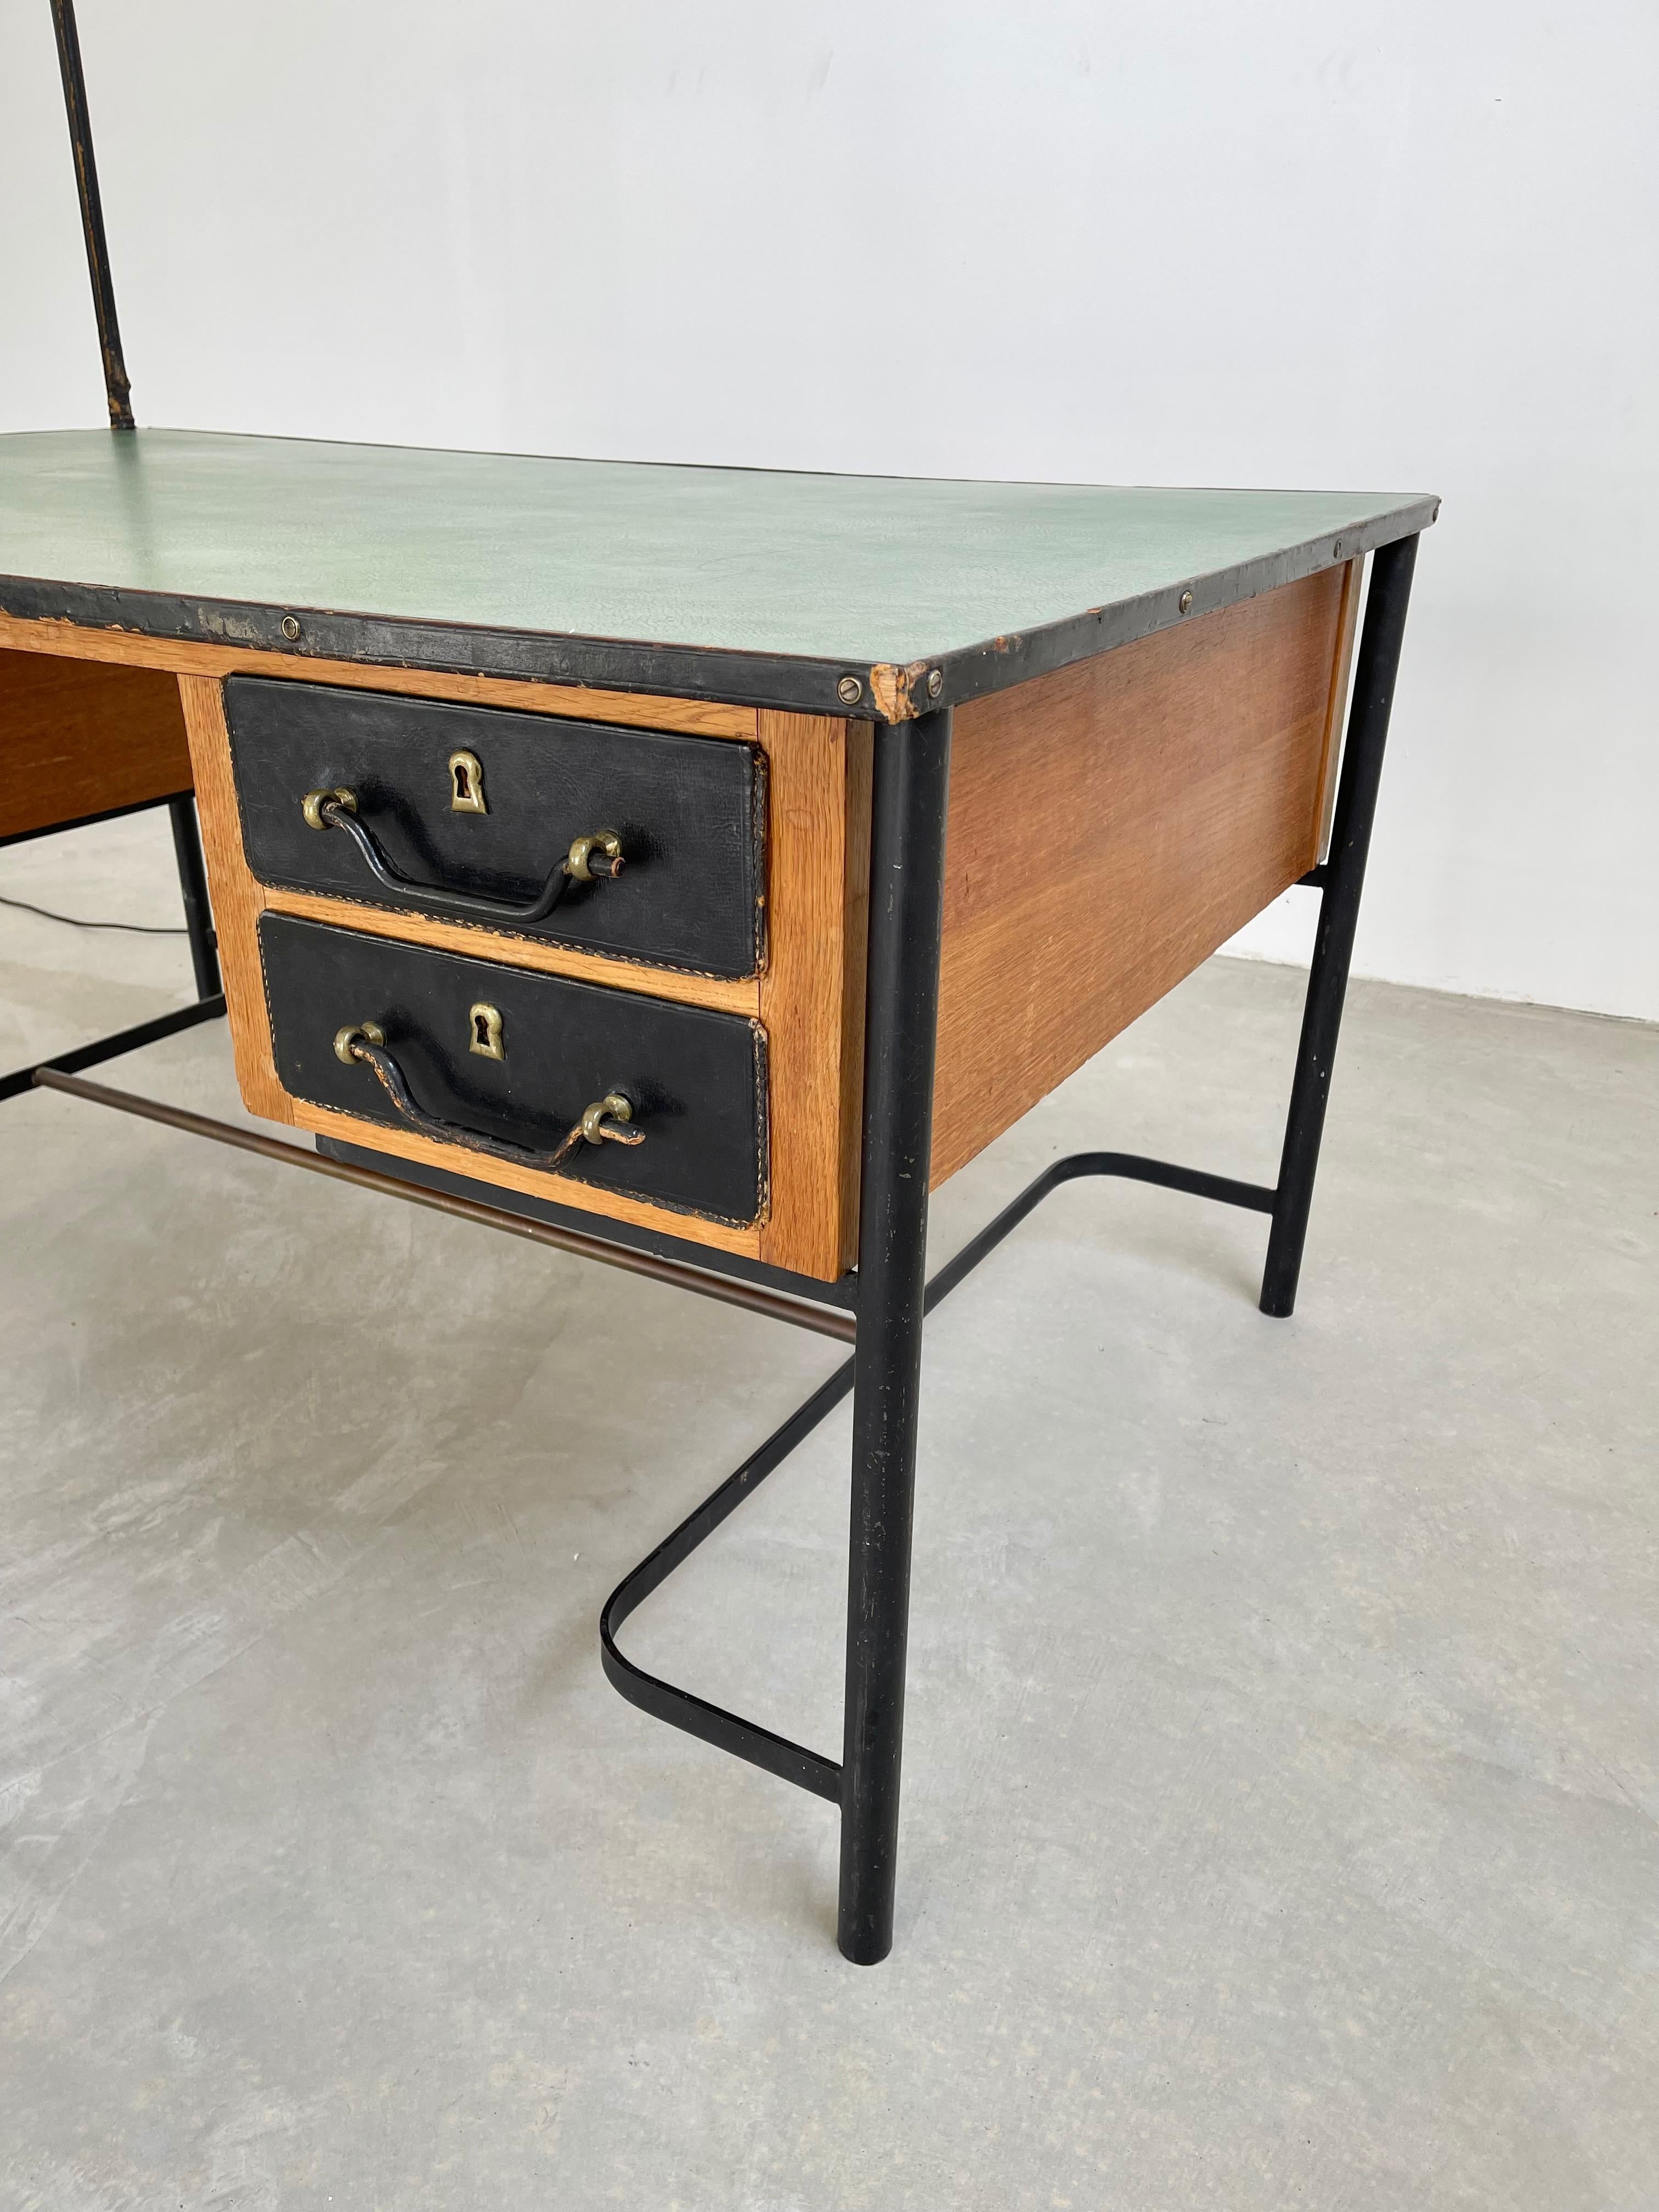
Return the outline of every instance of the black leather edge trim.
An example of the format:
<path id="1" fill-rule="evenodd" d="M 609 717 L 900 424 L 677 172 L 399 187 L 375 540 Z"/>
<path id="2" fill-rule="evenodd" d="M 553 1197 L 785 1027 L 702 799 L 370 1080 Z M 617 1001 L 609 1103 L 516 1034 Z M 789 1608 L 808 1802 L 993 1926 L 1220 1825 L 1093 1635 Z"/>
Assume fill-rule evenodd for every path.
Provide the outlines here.
<path id="1" fill-rule="evenodd" d="M 283 655 L 302 673 L 306 660 L 315 659 L 594 688 L 844 717 L 837 685 L 848 673 L 858 674 L 872 715 L 870 669 L 861 663 L 636 641 L 590 638 L 253 602 L 228 601 L 132 587 L 0 574 L 0 611 L 18 619 L 67 622 L 83 627 Z M 291 617 L 301 628 L 298 640 L 284 636 L 281 623 Z"/>
<path id="2" fill-rule="evenodd" d="M 767 1033 L 759 1018 L 751 1018 L 750 1024 L 753 1042 L 756 1094 L 757 1185 L 757 1222 L 765 1217 L 770 1206 L 769 1048 Z"/>
<path id="3" fill-rule="evenodd" d="M 1334 525 L 1329 532 L 1221 570 L 1202 573 L 1138 597 L 942 653 L 902 672 L 913 680 L 937 668 L 942 680 L 938 696 L 917 695 L 912 681 L 905 702 L 911 716 L 951 707 L 1001 690 L 1339 566 L 1426 529 L 1438 517 L 1438 495 L 1409 497 L 1401 507 L 1361 522 Z"/>
<path id="4" fill-rule="evenodd" d="M 765 966 L 769 947 L 769 871 L 768 862 L 769 846 L 769 763 L 764 750 L 758 745 L 750 747 L 752 763 L 751 790 L 751 853 L 755 962 L 753 974 L 758 976 Z"/>
<path id="5" fill-rule="evenodd" d="M 1379 516 L 1333 526 L 1329 533 L 1130 599 L 922 657 L 902 667 L 850 657 L 844 661 L 630 640 L 594 638 L 235 601 L 40 578 L 0 574 L 0 611 L 22 620 L 43 619 L 282 654 L 302 666 L 308 657 L 725 702 L 831 717 L 884 720 L 878 697 L 888 692 L 894 719 L 906 719 L 994 692 L 1420 532 L 1438 519 L 1439 495 L 1423 494 Z M 861 696 L 850 706 L 839 696 L 841 680 L 857 677 Z M 938 696 L 914 690 L 936 669 L 943 680 Z M 281 623 L 290 617 L 301 626 L 298 640 L 283 637 Z M 1178 604 L 1184 589 L 1194 596 L 1185 613 Z"/>

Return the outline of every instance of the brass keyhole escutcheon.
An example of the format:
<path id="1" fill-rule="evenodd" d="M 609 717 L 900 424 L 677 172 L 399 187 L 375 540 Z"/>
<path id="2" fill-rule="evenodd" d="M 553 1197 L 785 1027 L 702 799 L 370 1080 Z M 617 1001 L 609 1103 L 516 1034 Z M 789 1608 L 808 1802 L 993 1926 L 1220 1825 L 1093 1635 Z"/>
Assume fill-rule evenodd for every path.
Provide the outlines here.
<path id="1" fill-rule="evenodd" d="M 497 1007 L 479 1001 L 469 1009 L 470 1053 L 497 1060 L 504 1060 L 501 1014 Z"/>
<path id="2" fill-rule="evenodd" d="M 453 811 L 485 814 L 488 811 L 484 791 L 483 772 L 477 757 L 469 750 L 459 750 L 450 755 L 447 764 L 451 784 L 450 808 Z"/>

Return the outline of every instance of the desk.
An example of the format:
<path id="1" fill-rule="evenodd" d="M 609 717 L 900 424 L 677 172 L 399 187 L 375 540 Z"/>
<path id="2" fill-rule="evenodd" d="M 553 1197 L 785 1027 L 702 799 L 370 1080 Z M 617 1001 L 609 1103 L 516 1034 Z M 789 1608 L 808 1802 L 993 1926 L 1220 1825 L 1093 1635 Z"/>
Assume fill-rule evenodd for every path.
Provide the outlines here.
<path id="1" fill-rule="evenodd" d="M 634 1704 L 836 1803 L 842 1817 L 840 1943 L 872 1963 L 891 1946 L 922 1316 L 1054 1188 L 1079 1174 L 1127 1175 L 1269 1216 L 1263 1311 L 1293 1306 L 1418 535 L 1438 511 L 1431 496 L 929 483 L 450 453 L 150 430 L 0 438 L 0 665 L 76 772 L 135 773 L 149 725 L 87 714 L 88 684 L 121 682 L 179 704 L 198 798 L 239 1085 L 252 1112 L 314 1137 L 308 1154 L 46 1068 L 39 1081 L 647 1273 L 854 1343 L 848 1364 L 617 1589 L 600 1624 L 605 1671 Z M 1316 889 L 1322 915 L 1279 1178 L 1272 1189 L 1108 1152 L 1059 1162 L 928 1285 L 922 1269 L 928 1194 L 1292 884 Z M 631 1612 L 851 1389 L 854 1400 L 844 1741 L 832 1759 L 636 1669 L 616 1640 Z M 1342 740 L 1364 561 L 1371 580 Z"/>

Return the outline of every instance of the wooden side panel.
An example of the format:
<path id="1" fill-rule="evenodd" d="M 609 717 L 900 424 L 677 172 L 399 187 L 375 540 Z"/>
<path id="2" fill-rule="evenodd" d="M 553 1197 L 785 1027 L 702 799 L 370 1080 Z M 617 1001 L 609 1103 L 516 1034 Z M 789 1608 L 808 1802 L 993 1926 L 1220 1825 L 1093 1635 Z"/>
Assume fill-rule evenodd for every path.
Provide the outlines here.
<path id="1" fill-rule="evenodd" d="M 1139 1016 L 1316 862 L 1321 831 L 1327 748 L 1344 614 L 1345 570 L 1336 568 L 957 709 L 953 728 L 933 1167 L 935 1185 L 949 1176 Z"/>
<path id="2" fill-rule="evenodd" d="M 400 911 L 372 908 L 362 902 L 261 886 L 262 903 L 266 909 L 407 943 L 419 943 L 458 954 L 685 1003 L 757 1017 L 761 987 L 756 976 L 730 980 L 648 966 L 553 943 L 501 934 L 477 926 Z"/>
<path id="3" fill-rule="evenodd" d="M 591 690 L 575 685 L 489 678 L 461 673 L 309 659 L 252 649 L 155 639 L 118 630 L 87 628 L 60 621 L 27 620 L 0 615 L 0 648 L 184 676 L 225 677 L 234 673 L 255 674 L 660 729 L 696 735 L 756 739 L 757 710 L 717 702 L 690 701 Z"/>
<path id="4" fill-rule="evenodd" d="M 238 1085 L 249 1112 L 276 1121 L 293 1123 L 295 1103 L 283 1089 L 276 1075 L 256 930 L 264 903 L 263 889 L 250 874 L 244 858 L 220 682 L 209 677 L 183 676 L 177 679 L 190 745 L 200 824 Z"/>
<path id="5" fill-rule="evenodd" d="M 171 676 L 150 671 L 0 649 L 0 839 L 174 795 L 191 787 L 191 767 L 177 686 Z"/>
<path id="6" fill-rule="evenodd" d="M 871 878 L 871 834 L 874 730 L 870 723 L 848 724 L 847 822 L 843 951 L 841 1135 L 842 1235 L 841 1264 L 842 1270 L 855 1264 L 858 1251 L 866 969 Z"/>
<path id="7" fill-rule="evenodd" d="M 759 739 L 769 760 L 769 954 L 761 980 L 761 1017 L 767 1036 L 771 1099 L 771 1215 L 762 1233 L 761 1256 L 770 1264 L 826 1279 L 836 1278 L 850 1258 L 856 1222 L 848 1212 L 846 1106 L 861 1052 L 862 921 L 856 900 L 860 839 L 867 854 L 868 738 L 839 720 L 762 712 Z M 859 975 L 860 1017 L 854 1036 L 847 1000 L 850 969 Z M 862 864 L 867 905 L 867 857 Z"/>

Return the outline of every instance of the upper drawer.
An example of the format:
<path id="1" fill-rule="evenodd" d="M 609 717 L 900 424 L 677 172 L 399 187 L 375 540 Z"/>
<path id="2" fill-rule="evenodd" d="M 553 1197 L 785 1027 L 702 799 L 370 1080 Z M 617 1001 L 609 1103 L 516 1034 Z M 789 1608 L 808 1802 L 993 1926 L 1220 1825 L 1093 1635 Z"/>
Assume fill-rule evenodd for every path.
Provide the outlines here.
<path id="1" fill-rule="evenodd" d="M 277 679 L 234 676 L 223 689 L 247 864 L 263 883 L 470 921 L 491 929 L 726 978 L 753 974 L 761 957 L 764 879 L 764 762 L 750 745 Z M 623 865 L 607 878 L 605 848 L 594 847 L 587 880 L 562 867 L 575 840 L 614 834 Z M 343 792 L 353 801 L 328 822 L 320 807 Z M 557 902 L 538 916 L 549 890 Z M 340 826 L 349 813 L 361 835 Z"/>

